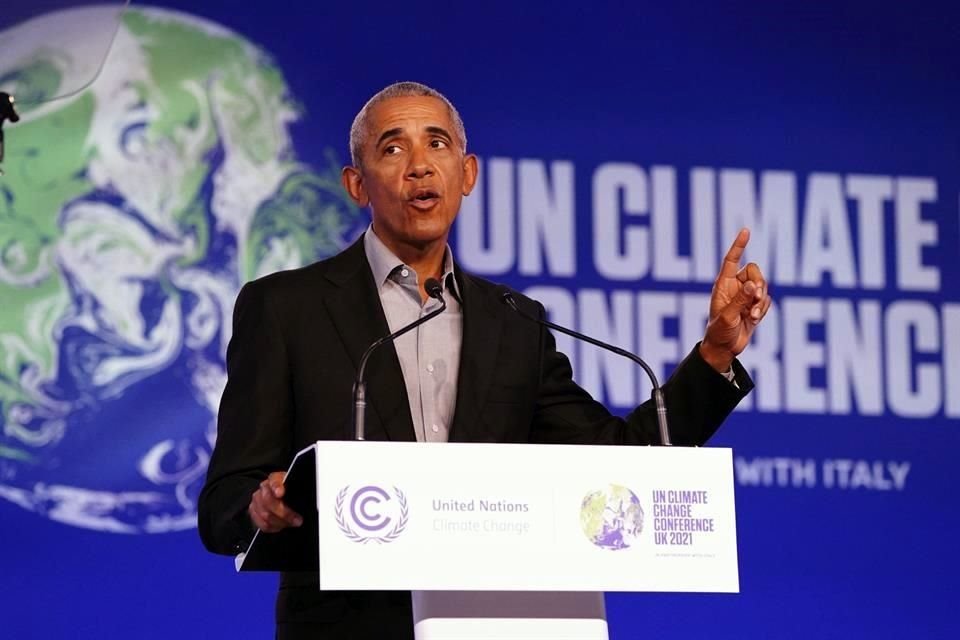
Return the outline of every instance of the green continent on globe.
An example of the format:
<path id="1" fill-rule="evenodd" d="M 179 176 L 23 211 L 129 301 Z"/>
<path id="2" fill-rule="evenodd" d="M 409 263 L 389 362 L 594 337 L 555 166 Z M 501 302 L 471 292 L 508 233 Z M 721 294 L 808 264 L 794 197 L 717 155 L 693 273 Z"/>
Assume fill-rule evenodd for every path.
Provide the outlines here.
<path id="1" fill-rule="evenodd" d="M 604 512 L 607 502 L 606 497 L 602 491 L 597 491 L 589 494 L 583 499 L 580 517 L 581 526 L 588 538 L 595 542 L 601 534 L 604 520 Z"/>
<path id="2" fill-rule="evenodd" d="M 116 532 L 158 532 L 195 527 L 197 497 L 215 435 L 215 416 L 226 376 L 224 359 L 235 296 L 244 282 L 280 269 L 297 267 L 337 253 L 365 226 L 359 210 L 340 189 L 338 160 L 330 150 L 320 168 L 297 160 L 290 128 L 303 111 L 289 94 L 282 72 L 258 46 L 219 25 L 184 13 L 143 7 L 125 12 L 97 81 L 87 86 L 76 70 L 95 68 L 100 60 L 75 61 L 52 45 L 0 76 L 0 89 L 26 99 L 21 122 L 8 128 L 4 178 L 0 178 L 0 427 L 0 498 L 68 524 Z M 103 31 L 83 28 L 115 10 L 109 7 L 87 7 L 42 15 L 51 32 L 65 29 L 76 35 Z M 82 91 L 45 103 L 68 87 L 84 87 Z"/>

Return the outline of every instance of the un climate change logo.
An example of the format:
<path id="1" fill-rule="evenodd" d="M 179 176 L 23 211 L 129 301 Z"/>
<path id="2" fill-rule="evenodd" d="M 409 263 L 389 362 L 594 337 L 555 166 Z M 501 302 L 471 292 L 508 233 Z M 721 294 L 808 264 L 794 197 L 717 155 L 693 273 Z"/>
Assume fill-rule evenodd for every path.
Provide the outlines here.
<path id="1" fill-rule="evenodd" d="M 581 504 L 580 521 L 584 533 L 593 544 L 603 549 L 616 550 L 625 549 L 636 543 L 643 529 L 644 513 L 637 496 L 629 488 L 611 484 L 606 489 L 590 492 L 584 498 Z"/>
<path id="2" fill-rule="evenodd" d="M 349 539 L 362 544 L 372 541 L 380 543 L 390 543 L 397 539 L 407 526 L 408 520 L 408 505 L 405 495 L 396 487 L 392 487 L 392 494 L 378 486 L 372 485 L 362 486 L 351 494 L 349 484 L 338 493 L 335 503 L 335 514 L 338 527 Z"/>

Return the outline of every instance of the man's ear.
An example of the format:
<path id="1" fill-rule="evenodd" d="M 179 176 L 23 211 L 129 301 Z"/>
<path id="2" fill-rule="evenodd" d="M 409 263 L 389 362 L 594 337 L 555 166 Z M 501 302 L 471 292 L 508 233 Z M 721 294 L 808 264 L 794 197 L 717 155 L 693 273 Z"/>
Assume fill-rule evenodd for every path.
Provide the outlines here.
<path id="1" fill-rule="evenodd" d="M 369 198 L 364 187 L 359 167 L 347 166 L 342 169 L 341 180 L 344 188 L 352 200 L 361 208 L 369 205 Z"/>
<path id="2" fill-rule="evenodd" d="M 479 168 L 476 155 L 472 154 L 467 154 L 464 158 L 464 175 L 462 196 L 467 196 L 471 193 L 477 181 Z"/>

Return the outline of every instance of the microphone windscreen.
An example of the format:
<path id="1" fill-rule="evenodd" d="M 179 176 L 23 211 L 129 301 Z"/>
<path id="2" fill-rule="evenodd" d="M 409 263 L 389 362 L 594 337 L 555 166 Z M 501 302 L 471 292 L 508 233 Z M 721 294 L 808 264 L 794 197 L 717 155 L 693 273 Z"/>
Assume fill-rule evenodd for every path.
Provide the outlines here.
<path id="1" fill-rule="evenodd" d="M 500 300 L 503 303 L 515 310 L 517 310 L 516 302 L 510 289 L 510 288 L 502 284 L 500 284 L 495 287 L 495 292 L 496 298 Z"/>
<path id="2" fill-rule="evenodd" d="M 19 122 L 19 116 L 16 111 L 14 105 L 14 97 L 4 92 L 0 92 L 0 125 L 2 125 L 2 121 L 4 118 L 8 119 L 13 123 Z"/>
<path id="3" fill-rule="evenodd" d="M 442 301 L 442 287 L 439 281 L 435 278 L 429 278 L 425 281 L 424 286 L 425 290 L 429 296 Z"/>

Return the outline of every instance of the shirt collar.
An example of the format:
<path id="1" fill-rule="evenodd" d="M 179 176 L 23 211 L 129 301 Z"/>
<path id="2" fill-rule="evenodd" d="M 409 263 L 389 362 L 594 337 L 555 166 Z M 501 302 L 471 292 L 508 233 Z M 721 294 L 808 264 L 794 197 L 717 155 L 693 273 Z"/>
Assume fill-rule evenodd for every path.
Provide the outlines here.
<path id="1" fill-rule="evenodd" d="M 364 236 L 364 249 L 376 283 L 378 290 L 382 288 L 393 272 L 402 267 L 406 267 L 414 271 L 402 262 L 383 242 L 376 234 L 371 223 Z M 455 295 L 459 296 L 459 289 L 454 276 L 454 263 L 451 249 L 448 243 L 445 249 L 443 271 L 441 278 L 441 285 L 446 289 L 447 285 L 452 282 Z"/>

